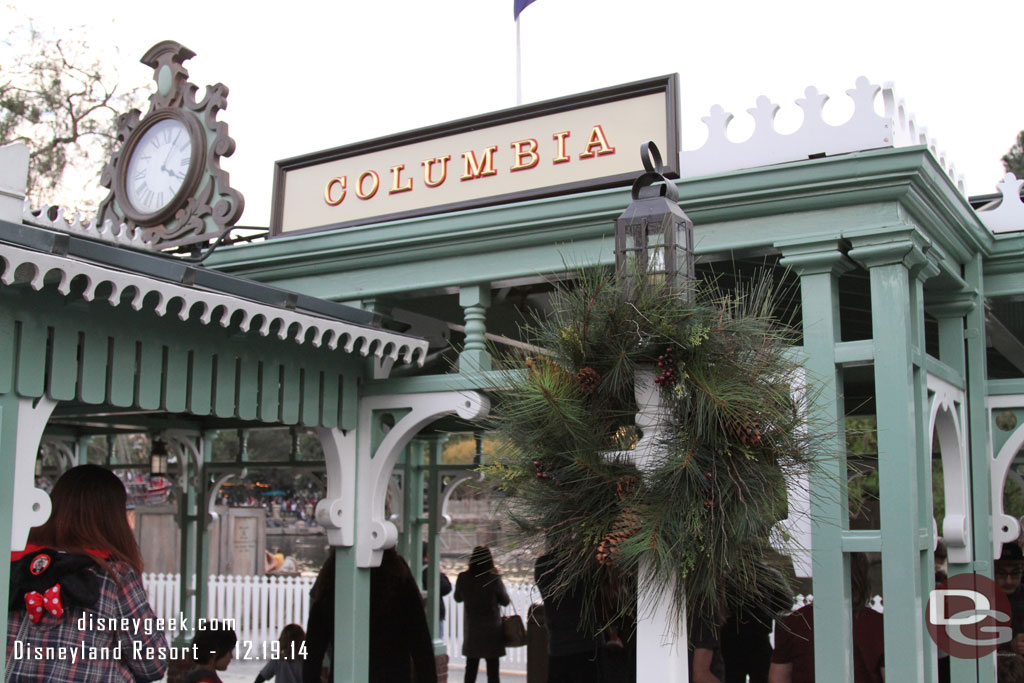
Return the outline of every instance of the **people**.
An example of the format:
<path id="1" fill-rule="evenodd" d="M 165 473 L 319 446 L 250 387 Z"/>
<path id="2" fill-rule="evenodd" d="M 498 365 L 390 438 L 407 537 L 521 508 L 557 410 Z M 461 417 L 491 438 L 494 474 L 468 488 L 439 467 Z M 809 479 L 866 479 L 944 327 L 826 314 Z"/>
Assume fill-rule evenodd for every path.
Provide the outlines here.
<path id="1" fill-rule="evenodd" d="M 1012 651 L 1019 655 L 1024 655 L 1024 588 L 1022 588 L 1022 576 L 1024 576 L 1024 555 L 1019 544 L 1015 542 L 1008 542 L 1003 544 L 1000 558 L 994 561 L 994 579 L 996 583 L 1007 595 L 1011 608 L 1011 622 L 1012 638 L 1011 642 L 1000 644 L 1000 651 Z"/>
<path id="2" fill-rule="evenodd" d="M 591 628 L 587 628 L 585 593 L 583 586 L 578 585 L 568 586 L 559 591 L 560 580 L 557 554 L 550 550 L 536 559 L 534 572 L 535 582 L 543 600 L 547 635 L 548 669 L 548 683 L 590 683 L 601 679 L 602 669 L 600 662 L 601 642 Z"/>
<path id="3" fill-rule="evenodd" d="M 116 682 L 156 681 L 165 676 L 167 657 L 136 656 L 135 652 L 155 652 L 168 646 L 163 632 L 156 628 L 157 621 L 140 578 L 143 569 L 140 551 L 127 521 L 125 487 L 115 474 L 97 465 L 82 465 L 69 469 L 56 483 L 50 495 L 52 510 L 47 522 L 31 531 L 25 550 L 11 553 L 11 606 L 8 614 L 7 681 Z M 78 658 L 12 656 L 17 641 L 20 648 L 42 646 L 75 646 L 97 655 Z M 122 623 L 122 619 L 145 627 L 124 629 L 96 627 Z M 59 602 L 51 602 L 55 593 L 59 593 Z"/>
<path id="4" fill-rule="evenodd" d="M 192 642 L 193 650 L 196 661 L 196 666 L 185 679 L 185 683 L 223 683 L 217 672 L 225 671 L 233 658 L 235 646 L 237 642 L 237 636 L 234 630 L 227 627 L 225 623 L 212 621 L 203 624 L 202 628 L 197 630 Z"/>
<path id="5" fill-rule="evenodd" d="M 464 637 L 462 653 L 466 658 L 464 683 L 475 683 L 481 658 L 486 661 L 487 683 L 500 683 L 499 660 L 505 653 L 500 607 L 510 604 L 510 598 L 494 563 L 490 549 L 485 546 L 476 546 L 471 553 L 468 569 L 458 575 L 454 595 L 455 602 L 464 602 Z"/>
<path id="6" fill-rule="evenodd" d="M 370 570 L 369 683 L 436 683 L 437 677 L 433 649 L 419 588 L 407 564 L 392 547 L 383 551 L 380 565 Z M 308 656 L 302 667 L 302 680 L 306 683 L 320 683 L 324 659 L 334 639 L 334 606 L 335 554 L 331 551 L 311 591 L 311 600 L 306 637 Z M 330 676 L 334 675 L 333 666 L 335 658 L 332 654 Z"/>
<path id="7" fill-rule="evenodd" d="M 775 569 L 764 568 L 765 580 L 757 583 L 753 589 L 754 597 L 748 593 L 745 602 L 727 608 L 726 620 L 720 631 L 719 637 L 725 673 L 724 683 L 768 683 L 772 648 L 770 638 L 773 625 L 777 617 L 788 612 L 792 604 L 790 591 L 783 588 L 785 582 Z"/>
<path id="8" fill-rule="evenodd" d="M 864 553 L 852 553 L 850 557 L 850 574 L 852 609 L 854 683 L 883 683 L 884 677 L 883 616 L 867 606 L 871 593 L 868 561 Z M 809 683 L 814 681 L 814 604 L 801 608 L 790 615 L 775 629 L 775 649 L 772 655 L 769 677 L 770 683 Z"/>
<path id="9" fill-rule="evenodd" d="M 719 613 L 719 609 L 715 609 L 694 615 L 689 630 L 689 666 L 690 680 L 694 683 L 725 683 L 725 668 L 721 650 L 720 629 L 723 620 Z"/>
<path id="10" fill-rule="evenodd" d="M 333 548 L 328 548 L 327 558 L 321 568 L 310 592 L 310 603 L 307 621 L 306 634 L 307 656 L 302 665 L 302 683 L 320 683 L 325 674 L 329 674 L 329 680 L 333 680 L 334 659 L 332 651 L 334 626 L 335 553 Z M 329 658 L 331 663 L 329 670 L 324 664 L 325 658 Z"/>
<path id="11" fill-rule="evenodd" d="M 306 651 L 305 644 L 305 632 L 300 625 L 292 623 L 283 627 L 278 640 L 279 645 L 278 652 L 266 663 L 257 676 L 254 683 L 261 683 L 273 679 L 278 683 L 302 683 L 302 663 L 305 658 Z"/>
<path id="12" fill-rule="evenodd" d="M 292 575 L 298 573 L 298 565 L 293 555 L 285 556 L 280 548 L 274 547 L 273 552 L 266 550 L 264 552 L 264 566 L 266 574 L 279 575 Z"/>
<path id="13" fill-rule="evenodd" d="M 451 582 L 443 570 L 439 569 L 439 621 L 443 622 L 446 617 L 446 609 L 443 597 L 451 593 L 452 589 Z M 429 547 L 428 543 L 424 542 L 422 546 L 422 558 L 423 562 L 422 579 L 422 586 L 425 591 L 428 587 L 429 569 L 429 555 L 428 551 Z"/>

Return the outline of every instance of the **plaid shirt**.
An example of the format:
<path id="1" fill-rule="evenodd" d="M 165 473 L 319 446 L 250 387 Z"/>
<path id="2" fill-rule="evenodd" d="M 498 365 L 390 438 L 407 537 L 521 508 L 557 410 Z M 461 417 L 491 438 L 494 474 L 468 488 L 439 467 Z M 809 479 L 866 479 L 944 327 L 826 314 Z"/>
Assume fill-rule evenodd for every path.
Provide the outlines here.
<path id="1" fill-rule="evenodd" d="M 109 567 L 116 574 L 122 588 L 100 567 L 89 568 L 98 576 L 100 593 L 97 602 L 88 611 L 76 606 L 66 606 L 62 617 L 58 619 L 44 612 L 39 623 L 31 623 L 24 609 L 8 612 L 7 680 L 40 683 L 142 682 L 159 680 L 166 672 L 167 660 L 159 657 L 148 659 L 135 657 L 134 653 L 140 646 L 143 653 L 149 648 L 168 648 L 164 633 L 155 629 L 156 619 L 141 581 L 132 568 L 123 562 L 108 562 Z M 85 615 L 105 619 L 143 619 L 139 632 L 79 629 L 79 619 Z M 107 648 L 92 655 L 89 648 Z M 118 643 L 121 651 L 118 658 L 114 653 Z M 15 652 L 15 641 L 20 641 L 19 652 Z"/>

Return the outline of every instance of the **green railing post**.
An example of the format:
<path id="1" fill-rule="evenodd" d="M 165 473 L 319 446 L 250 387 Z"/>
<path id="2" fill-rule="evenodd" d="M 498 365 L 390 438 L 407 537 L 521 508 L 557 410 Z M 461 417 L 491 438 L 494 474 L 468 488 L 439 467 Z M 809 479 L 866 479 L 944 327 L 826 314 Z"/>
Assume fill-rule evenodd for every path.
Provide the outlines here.
<path id="1" fill-rule="evenodd" d="M 922 280 L 938 272 L 912 234 L 895 239 L 889 233 L 883 242 L 856 246 L 848 254 L 869 270 L 874 357 L 874 370 L 882 543 L 882 576 L 887 618 L 884 627 L 886 653 L 900 653 L 886 658 L 886 675 L 889 680 L 932 682 L 937 674 L 937 653 L 933 642 L 925 631 L 924 614 L 927 593 L 933 582 L 931 513 L 931 460 L 923 435 L 925 389 Z"/>
<path id="2" fill-rule="evenodd" d="M 815 612 L 821 615 L 850 615 L 849 560 L 843 549 L 843 533 L 849 526 L 844 418 L 843 381 L 841 369 L 835 362 L 835 346 L 841 340 L 838 277 L 853 267 L 840 251 L 838 239 L 820 243 L 784 247 L 782 265 L 792 267 L 800 277 L 803 324 L 803 347 L 807 357 L 808 383 L 816 388 L 813 404 L 808 407 L 808 420 L 828 431 L 821 435 L 820 449 L 823 456 L 813 467 L 810 479 L 811 504 L 813 585 Z M 814 621 L 815 672 L 817 680 L 853 681 L 852 623 L 847 618 L 819 618 Z"/>

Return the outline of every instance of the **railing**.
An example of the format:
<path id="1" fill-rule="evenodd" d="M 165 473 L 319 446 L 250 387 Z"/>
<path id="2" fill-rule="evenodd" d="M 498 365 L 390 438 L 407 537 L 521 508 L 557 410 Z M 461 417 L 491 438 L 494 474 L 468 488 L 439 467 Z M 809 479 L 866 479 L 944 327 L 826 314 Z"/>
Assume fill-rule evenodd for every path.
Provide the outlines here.
<path id="1" fill-rule="evenodd" d="M 256 645 L 276 640 L 284 626 L 290 623 L 297 623 L 305 627 L 307 621 L 310 590 L 315 579 L 303 577 L 276 577 L 226 576 L 217 575 L 208 578 L 207 619 L 232 619 L 239 640 L 252 642 Z M 180 594 L 178 574 L 145 574 L 143 578 L 150 602 L 156 615 L 165 619 L 180 619 Z M 170 638 L 177 636 L 178 631 L 167 633 Z"/>
<path id="2" fill-rule="evenodd" d="M 284 626 L 292 622 L 306 627 L 309 606 L 309 593 L 315 579 L 311 577 L 260 577 L 219 575 L 208 578 L 208 619 L 232 619 L 239 640 L 252 643 L 257 650 L 264 643 L 276 640 Z M 150 604 L 158 617 L 178 622 L 181 617 L 178 574 L 146 573 L 143 578 Z M 443 598 L 446 610 L 442 636 L 452 664 L 461 667 L 465 664 L 462 648 L 464 628 L 464 611 L 450 594 Z M 542 598 L 533 584 L 505 583 L 513 606 L 503 609 L 504 613 L 517 612 L 525 622 L 530 605 Z M 501 663 L 502 669 L 510 671 L 526 671 L 527 647 L 509 648 Z M 813 602 L 813 595 L 796 595 L 793 610 Z M 877 595 L 872 598 L 871 609 L 883 612 L 882 597 Z M 169 639 L 178 636 L 178 631 L 167 633 Z"/>

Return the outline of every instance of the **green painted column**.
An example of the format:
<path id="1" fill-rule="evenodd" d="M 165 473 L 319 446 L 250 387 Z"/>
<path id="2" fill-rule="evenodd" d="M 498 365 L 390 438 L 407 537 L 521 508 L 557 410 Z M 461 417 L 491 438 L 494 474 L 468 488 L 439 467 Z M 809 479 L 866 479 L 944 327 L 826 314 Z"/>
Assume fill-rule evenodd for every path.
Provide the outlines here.
<path id="1" fill-rule="evenodd" d="M 195 538 L 195 616 L 207 617 L 208 613 L 208 590 L 210 553 L 209 544 L 209 533 L 210 513 L 209 504 L 211 477 L 204 466 L 203 476 L 201 477 L 202 487 L 198 497 L 196 509 L 197 519 Z M 201 453 L 204 464 L 211 461 L 213 449 L 213 433 L 205 431 L 201 433 L 200 442 Z"/>
<path id="2" fill-rule="evenodd" d="M 411 471 L 411 477 L 408 481 L 408 500 L 411 506 L 407 510 L 409 537 L 409 555 L 408 564 L 419 585 L 422 574 L 423 540 L 423 529 L 425 522 L 423 514 L 424 508 L 425 464 L 426 460 L 427 444 L 420 440 L 414 440 L 410 445 L 408 456 L 412 464 Z"/>
<path id="3" fill-rule="evenodd" d="M 992 473 L 992 459 L 990 451 L 990 425 L 987 407 L 987 355 L 985 314 L 983 306 L 977 306 L 966 315 L 964 336 L 966 341 L 967 387 L 970 462 L 972 482 L 972 522 L 974 561 L 973 571 L 991 578 L 993 570 L 992 502 L 990 484 Z M 980 255 L 976 255 L 964 265 L 964 278 L 970 286 L 984 293 L 982 259 Z M 995 683 L 995 654 L 978 660 L 978 681 L 985 683 Z"/>
<path id="4" fill-rule="evenodd" d="M 195 465 L 184 444 L 180 444 L 179 462 L 182 474 L 179 506 L 180 534 L 180 572 L 179 613 L 188 618 L 188 623 L 193 623 L 197 614 L 194 610 L 195 583 L 198 579 L 196 572 L 197 529 L 200 523 L 198 511 L 198 493 L 195 486 L 198 476 Z M 192 634 L 183 632 L 175 638 L 174 646 L 186 646 Z"/>
<path id="5" fill-rule="evenodd" d="M 883 594 L 888 618 L 885 623 L 886 676 L 891 681 L 935 681 L 938 655 L 923 622 L 924 608 L 932 584 L 930 455 L 923 434 L 925 388 L 922 279 L 938 272 L 913 234 L 897 237 L 888 232 L 884 242 L 856 246 L 848 254 L 869 270 L 871 295 L 879 473 Z"/>
<path id="6" fill-rule="evenodd" d="M 843 534 L 849 527 L 844 418 L 843 379 L 840 367 L 835 363 L 835 347 L 841 339 L 838 279 L 841 274 L 852 269 L 853 265 L 839 250 L 839 240 L 828 240 L 819 243 L 783 245 L 782 265 L 790 267 L 800 276 L 803 325 L 803 348 L 807 356 L 806 366 L 813 403 L 807 407 L 811 424 L 834 426 L 836 430 L 821 434 L 819 449 L 823 456 L 813 466 L 810 477 L 812 528 L 812 556 L 814 605 L 816 614 L 850 615 L 849 560 L 843 549 Z M 819 681 L 853 681 L 852 623 L 850 619 L 841 618 L 823 619 L 815 619 L 815 675 Z"/>
<path id="7" fill-rule="evenodd" d="M 0 483 L 0 511 L 0 547 L 10 549 L 12 540 L 11 535 L 12 519 L 14 512 L 14 492 L 17 430 L 18 426 L 19 402 L 18 396 L 13 393 L 0 394 Z M 0 586 L 5 604 L 9 597 L 10 561 L 0 562 Z M 6 648 L 0 651 L 0 676 L 6 676 Z M 7 633 L 7 611 L 3 609 L 0 618 L 0 632 Z"/>
<path id="8" fill-rule="evenodd" d="M 357 567 L 355 547 L 336 547 L 335 604 L 335 625 L 333 655 L 335 674 L 333 683 L 366 683 L 369 676 L 369 621 L 370 599 L 370 570 Z"/>
<path id="9" fill-rule="evenodd" d="M 465 321 L 465 339 L 464 348 L 459 357 L 459 369 L 461 373 L 470 373 L 492 370 L 491 358 L 487 350 L 485 337 L 486 329 L 486 314 L 491 302 L 491 297 L 489 283 L 461 287 L 459 294 L 459 305 L 464 309 Z"/>
<path id="10" fill-rule="evenodd" d="M 80 436 L 75 439 L 75 452 L 77 465 L 81 465 L 88 464 L 88 449 L 92 436 Z"/>
<path id="11" fill-rule="evenodd" d="M 931 298 L 927 303 L 926 311 L 936 319 L 938 325 L 939 347 L 939 359 L 965 378 L 965 392 L 968 410 L 972 402 L 969 380 L 974 371 L 968 373 L 966 334 L 966 320 L 978 307 L 979 298 L 975 289 L 952 295 Z M 993 680 L 991 676 L 979 678 L 978 661 L 955 658 L 950 659 L 951 680 L 962 681 Z M 959 563 L 949 562 L 948 576 L 976 571 L 974 561 Z M 974 546 L 978 541 L 977 532 L 972 527 L 971 531 Z M 972 509 L 972 526 L 978 527 L 975 517 L 978 511 Z M 984 352 L 980 358 L 984 367 Z M 981 378 L 986 377 L 983 368 Z M 987 521 L 980 526 L 988 527 Z M 972 551 L 977 554 L 976 546 Z M 972 445 L 968 444 L 969 452 Z"/>
<path id="12" fill-rule="evenodd" d="M 426 455 L 426 466 L 429 471 L 429 507 L 427 540 L 429 561 L 427 575 L 427 609 L 428 623 L 433 640 L 435 654 L 447 654 L 441 630 L 440 611 L 440 547 L 442 476 L 437 466 L 441 465 L 443 447 L 447 436 L 437 435 L 426 440 L 427 444 Z"/>

